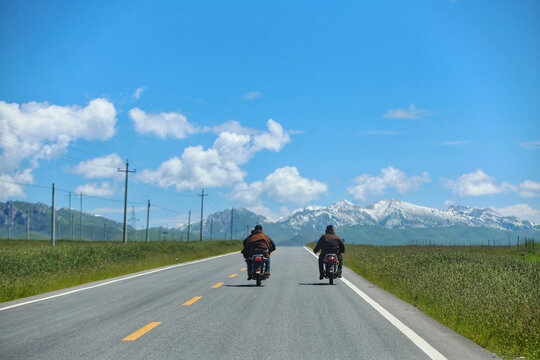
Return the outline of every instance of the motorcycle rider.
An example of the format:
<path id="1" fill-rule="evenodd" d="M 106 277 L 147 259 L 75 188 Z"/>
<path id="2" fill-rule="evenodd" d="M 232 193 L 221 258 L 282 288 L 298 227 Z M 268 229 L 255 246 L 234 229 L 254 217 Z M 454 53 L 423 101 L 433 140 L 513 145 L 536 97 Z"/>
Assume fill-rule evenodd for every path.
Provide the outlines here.
<path id="1" fill-rule="evenodd" d="M 262 232 L 262 225 L 256 225 L 249 236 L 243 241 L 243 250 L 241 251 L 243 255 L 247 265 L 248 276 L 248 280 L 251 280 L 252 276 L 252 262 L 251 257 L 255 254 L 259 253 L 263 254 L 266 258 L 267 263 L 266 272 L 267 276 L 270 276 L 270 254 L 276 249 L 275 244 L 272 239 Z"/>
<path id="2" fill-rule="evenodd" d="M 320 275 L 319 279 L 322 280 L 324 277 L 323 263 L 324 259 L 327 254 L 335 253 L 338 257 L 339 261 L 338 272 L 338 277 L 341 277 L 343 261 L 341 254 L 345 252 L 345 248 L 343 240 L 336 235 L 334 229 L 332 225 L 328 225 L 326 228 L 325 234 L 321 236 L 317 243 L 317 244 L 313 251 L 316 255 L 319 250 L 321 251 L 318 262 L 319 264 L 319 271 Z"/>

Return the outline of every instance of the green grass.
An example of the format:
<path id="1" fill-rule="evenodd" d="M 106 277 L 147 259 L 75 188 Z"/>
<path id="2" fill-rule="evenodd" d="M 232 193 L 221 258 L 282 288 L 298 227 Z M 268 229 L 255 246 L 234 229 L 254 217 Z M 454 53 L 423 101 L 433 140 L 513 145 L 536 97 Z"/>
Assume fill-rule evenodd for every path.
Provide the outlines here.
<path id="1" fill-rule="evenodd" d="M 344 257 L 344 264 L 367 279 L 420 309 L 425 313 L 489 350 L 504 358 L 511 359 L 522 356 L 527 359 L 540 359 L 540 254 L 538 249 L 494 247 L 425 247 L 411 246 L 377 247 L 361 245 L 347 245 L 347 251 Z"/>
<path id="2" fill-rule="evenodd" d="M 173 242 L 130 243 L 124 244 L 116 242 L 84 242 L 58 241 L 55 247 L 51 248 L 49 241 L 0 240 L 0 302 L 7 301 L 90 282 L 153 268 L 240 250 L 242 245 L 241 241 L 209 241 L 185 243 Z"/>

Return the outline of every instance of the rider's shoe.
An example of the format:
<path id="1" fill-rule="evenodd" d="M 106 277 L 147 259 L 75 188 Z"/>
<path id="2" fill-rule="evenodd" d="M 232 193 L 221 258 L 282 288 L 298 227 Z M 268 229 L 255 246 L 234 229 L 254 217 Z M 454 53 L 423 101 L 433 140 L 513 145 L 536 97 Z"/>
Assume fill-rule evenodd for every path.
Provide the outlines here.
<path id="1" fill-rule="evenodd" d="M 342 278 L 342 273 L 340 270 L 337 275 L 338 278 Z"/>
<path id="2" fill-rule="evenodd" d="M 324 277 L 324 275 L 320 274 L 319 279 L 320 280 L 322 280 Z"/>
<path id="3" fill-rule="evenodd" d="M 269 277 L 270 277 L 270 271 L 268 271 L 270 270 L 266 271 L 266 276 Z"/>
<path id="4" fill-rule="evenodd" d="M 250 273 L 249 272 L 247 280 L 251 280 L 252 278 L 252 274 Z"/>

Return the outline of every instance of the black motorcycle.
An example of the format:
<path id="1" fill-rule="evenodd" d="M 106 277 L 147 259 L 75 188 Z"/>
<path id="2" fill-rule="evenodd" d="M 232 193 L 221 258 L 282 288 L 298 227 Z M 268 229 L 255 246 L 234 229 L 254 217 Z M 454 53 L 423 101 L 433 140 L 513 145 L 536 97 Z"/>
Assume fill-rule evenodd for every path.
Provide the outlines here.
<path id="1" fill-rule="evenodd" d="M 251 258 L 251 268 L 252 280 L 256 280 L 256 285 L 261 286 L 262 280 L 268 279 L 267 267 L 267 263 L 268 259 L 262 254 L 254 254 Z"/>
<path id="2" fill-rule="evenodd" d="M 338 278 L 340 276 L 339 271 L 339 259 L 337 255 L 335 254 L 326 254 L 323 261 L 325 277 L 329 279 L 329 284 L 332 285 L 334 281 L 334 279 Z"/>

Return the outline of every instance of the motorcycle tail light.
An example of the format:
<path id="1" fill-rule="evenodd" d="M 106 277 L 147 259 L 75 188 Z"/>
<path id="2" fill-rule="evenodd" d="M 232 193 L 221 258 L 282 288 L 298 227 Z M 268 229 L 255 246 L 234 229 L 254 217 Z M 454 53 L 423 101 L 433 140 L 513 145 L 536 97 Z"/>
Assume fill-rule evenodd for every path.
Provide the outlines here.
<path id="1" fill-rule="evenodd" d="M 327 260 L 330 261 L 334 261 L 332 262 L 336 261 L 336 258 L 332 256 L 330 257 L 328 257 Z"/>
<path id="2" fill-rule="evenodd" d="M 262 261 L 262 257 L 255 257 L 254 261 Z"/>

